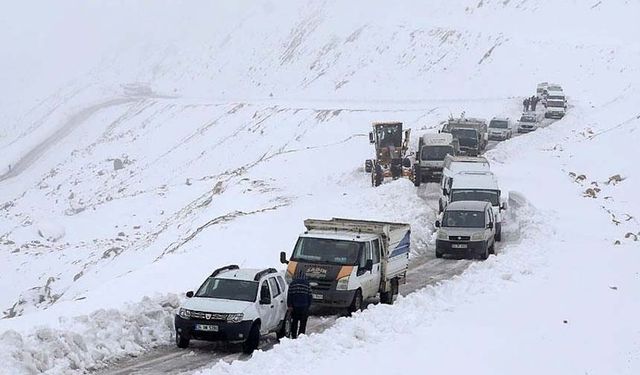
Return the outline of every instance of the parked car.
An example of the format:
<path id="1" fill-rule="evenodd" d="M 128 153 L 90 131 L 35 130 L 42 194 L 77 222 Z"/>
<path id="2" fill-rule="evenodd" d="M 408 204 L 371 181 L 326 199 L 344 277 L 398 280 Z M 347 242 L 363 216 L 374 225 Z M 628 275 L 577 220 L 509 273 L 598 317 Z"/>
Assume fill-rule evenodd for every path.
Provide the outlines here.
<path id="1" fill-rule="evenodd" d="M 494 117 L 489 123 L 489 139 L 494 140 L 505 140 L 511 138 L 513 133 L 513 128 L 511 120 L 507 118 Z"/>
<path id="2" fill-rule="evenodd" d="M 517 124 L 517 129 L 518 133 L 526 133 L 534 131 L 538 128 L 539 122 L 539 116 L 535 113 L 531 112 L 527 112 L 522 115 Z"/>
<path id="3" fill-rule="evenodd" d="M 435 223 L 437 230 L 436 248 L 435 252 L 437 259 L 446 255 L 452 255 L 478 258 L 483 260 L 488 258 L 489 254 L 495 254 L 495 223 L 490 203 L 482 201 L 457 201 L 448 205 L 442 216 L 442 220 Z"/>
<path id="4" fill-rule="evenodd" d="M 175 339 L 177 347 L 188 348 L 191 339 L 211 341 L 225 341 L 235 343 L 242 343 L 242 351 L 249 354 L 256 349 L 262 336 L 275 332 L 278 338 L 289 336 L 290 324 L 287 309 L 287 297 L 288 287 L 282 275 L 272 268 L 264 269 L 241 269 L 236 264 L 216 269 L 195 292 L 191 291 L 187 292 L 187 299 L 181 307 L 175 317 Z"/>

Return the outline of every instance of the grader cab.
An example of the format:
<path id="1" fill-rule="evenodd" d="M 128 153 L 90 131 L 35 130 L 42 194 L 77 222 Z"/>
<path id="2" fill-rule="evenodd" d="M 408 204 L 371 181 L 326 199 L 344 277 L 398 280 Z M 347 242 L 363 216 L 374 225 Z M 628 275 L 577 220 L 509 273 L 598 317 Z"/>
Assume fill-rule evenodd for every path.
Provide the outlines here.
<path id="1" fill-rule="evenodd" d="M 370 143 L 375 145 L 375 159 L 369 159 L 365 161 L 365 171 L 371 174 L 371 180 L 372 186 L 379 186 L 386 178 L 390 177 L 396 179 L 403 177 L 413 178 L 413 174 L 411 166 L 411 162 L 408 156 L 410 133 L 410 129 L 404 130 L 402 122 L 378 122 L 373 124 L 373 131 L 369 133 L 369 137 Z"/>

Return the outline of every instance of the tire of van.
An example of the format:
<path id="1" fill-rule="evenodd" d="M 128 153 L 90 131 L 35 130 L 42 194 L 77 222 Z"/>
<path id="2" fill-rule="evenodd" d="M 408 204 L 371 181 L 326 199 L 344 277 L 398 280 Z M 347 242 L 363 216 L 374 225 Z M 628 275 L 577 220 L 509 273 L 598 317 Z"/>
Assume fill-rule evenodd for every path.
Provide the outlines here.
<path id="1" fill-rule="evenodd" d="M 245 354 L 251 354 L 258 348 L 260 339 L 260 324 L 256 322 L 252 326 L 247 339 L 242 344 L 242 352 Z"/>
<path id="2" fill-rule="evenodd" d="M 488 243 L 489 242 L 487 242 L 484 247 L 484 252 L 481 254 L 480 254 L 478 258 L 481 260 L 485 260 L 488 258 L 490 251 L 490 247 Z"/>
<path id="3" fill-rule="evenodd" d="M 363 301 L 362 293 L 360 289 L 358 289 L 355 294 L 353 300 L 351 304 L 348 308 L 348 316 L 357 311 L 362 311 Z"/>

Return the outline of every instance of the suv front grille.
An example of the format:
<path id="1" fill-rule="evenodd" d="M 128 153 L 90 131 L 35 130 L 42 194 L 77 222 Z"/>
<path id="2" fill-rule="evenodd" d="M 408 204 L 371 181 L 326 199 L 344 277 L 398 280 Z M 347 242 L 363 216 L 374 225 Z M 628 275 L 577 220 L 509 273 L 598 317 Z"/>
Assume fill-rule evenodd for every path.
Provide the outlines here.
<path id="1" fill-rule="evenodd" d="M 470 236 L 449 236 L 449 240 L 460 241 L 468 241 L 470 240 Z"/>
<path id="2" fill-rule="evenodd" d="M 225 321 L 227 320 L 228 314 L 224 313 L 215 313 L 196 311 L 191 311 L 191 318 L 199 319 L 204 320 L 214 320 Z"/>

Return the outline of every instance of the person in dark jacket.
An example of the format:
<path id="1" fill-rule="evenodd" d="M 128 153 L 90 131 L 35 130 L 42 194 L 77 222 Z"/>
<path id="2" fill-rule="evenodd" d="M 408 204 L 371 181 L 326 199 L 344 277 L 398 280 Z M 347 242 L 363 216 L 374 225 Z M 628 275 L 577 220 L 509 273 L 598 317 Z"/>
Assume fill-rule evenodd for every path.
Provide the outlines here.
<path id="1" fill-rule="evenodd" d="M 530 98 L 525 98 L 523 102 L 524 111 L 526 112 L 529 111 L 530 102 Z"/>
<path id="2" fill-rule="evenodd" d="M 531 108 L 532 111 L 536 111 L 536 107 L 538 102 L 538 98 L 536 96 L 532 96 L 530 100 L 530 104 Z"/>
<path id="3" fill-rule="evenodd" d="M 291 313 L 292 322 L 291 323 L 291 337 L 295 339 L 300 334 L 305 334 L 307 321 L 309 315 L 309 311 L 312 301 L 312 292 L 308 281 L 303 271 L 298 271 L 289 286 L 287 300 L 288 308 Z"/>

